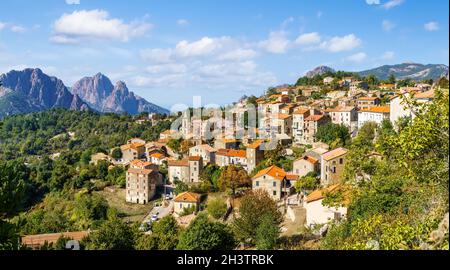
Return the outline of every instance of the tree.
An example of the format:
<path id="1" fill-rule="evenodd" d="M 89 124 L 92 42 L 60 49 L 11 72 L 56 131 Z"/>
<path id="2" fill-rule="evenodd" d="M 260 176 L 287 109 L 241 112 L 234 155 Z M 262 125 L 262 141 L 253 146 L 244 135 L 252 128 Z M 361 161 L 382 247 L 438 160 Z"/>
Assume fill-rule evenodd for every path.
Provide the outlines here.
<path id="1" fill-rule="evenodd" d="M 349 143 L 350 138 L 350 134 L 348 129 L 347 127 L 343 125 L 338 125 L 333 123 L 329 123 L 319 127 L 316 134 L 316 139 L 329 145 L 333 143 L 335 143 L 337 147 L 339 144 L 343 146 Z"/>
<path id="2" fill-rule="evenodd" d="M 113 218 L 103 224 L 98 230 L 91 233 L 86 241 L 85 245 L 88 250 L 130 250 L 134 249 L 135 239 L 136 234 L 135 234 L 134 230 L 118 218 Z"/>
<path id="3" fill-rule="evenodd" d="M 108 174 L 109 166 L 109 162 L 104 160 L 99 160 L 96 167 L 97 174 L 96 172 L 96 177 L 101 180 L 105 180 Z"/>
<path id="4" fill-rule="evenodd" d="M 256 230 L 256 246 L 258 250 L 269 250 L 273 249 L 276 245 L 278 239 L 281 232 L 279 225 L 271 214 L 267 214 L 262 217 L 261 222 Z"/>
<path id="5" fill-rule="evenodd" d="M 319 181 L 315 172 L 311 172 L 306 175 L 301 177 L 296 181 L 295 186 L 296 191 L 299 193 L 304 190 L 306 189 L 309 190 L 313 190 L 317 188 L 320 184 L 320 181 Z"/>
<path id="6" fill-rule="evenodd" d="M 121 159 L 123 155 L 121 149 L 117 147 L 113 149 L 111 155 L 112 158 L 117 159 Z"/>
<path id="7" fill-rule="evenodd" d="M 449 80 L 445 77 L 441 77 L 443 78 L 439 79 L 438 84 L 437 82 L 438 87 L 445 89 L 449 89 Z"/>
<path id="8" fill-rule="evenodd" d="M 185 192 L 189 190 L 189 188 L 187 184 L 179 180 L 175 179 L 174 182 L 175 186 L 174 193 L 177 195 L 181 193 Z"/>
<path id="9" fill-rule="evenodd" d="M 179 235 L 181 230 L 177 222 L 173 216 L 170 215 L 163 218 L 152 226 L 152 234 L 156 239 L 157 246 L 159 250 L 173 250 L 177 246 L 178 242 Z"/>
<path id="10" fill-rule="evenodd" d="M 18 248 L 18 242 L 19 236 L 15 226 L 5 219 L 10 217 L 14 214 L 21 208 L 26 197 L 26 184 L 28 180 L 28 171 L 26 167 L 18 162 L 14 161 L 4 162 L 0 162 L 0 250 L 14 250 Z"/>
<path id="11" fill-rule="evenodd" d="M 220 176 L 218 180 L 218 185 L 221 190 L 225 190 L 227 188 L 231 189 L 233 197 L 234 195 L 235 197 L 235 192 L 237 188 L 241 187 L 245 187 L 250 185 L 250 179 L 247 173 L 243 168 L 232 165 L 228 166 L 222 171 Z"/>
<path id="12" fill-rule="evenodd" d="M 182 250 L 230 250 L 235 248 L 236 244 L 233 233 L 227 225 L 219 222 L 210 221 L 205 213 L 203 213 L 198 215 L 181 235 L 177 249 Z"/>
<path id="13" fill-rule="evenodd" d="M 212 199 L 212 200 L 208 202 L 207 209 L 208 212 L 213 218 L 218 219 L 222 218 L 225 214 L 227 210 L 227 205 L 222 199 L 218 198 L 214 199 Z"/>
<path id="14" fill-rule="evenodd" d="M 281 214 L 278 210 L 276 202 L 265 192 L 260 190 L 256 191 L 253 191 L 246 195 L 241 200 L 241 204 L 239 208 L 239 217 L 233 221 L 233 228 L 238 239 L 242 242 L 254 244 L 257 236 L 257 229 L 260 225 L 264 216 L 269 215 L 273 216 L 273 222 L 279 227 L 283 219 Z"/>
<path id="15" fill-rule="evenodd" d="M 394 84 L 396 83 L 396 79 L 394 74 L 391 73 L 389 76 L 388 80 L 386 81 L 390 84 Z"/>

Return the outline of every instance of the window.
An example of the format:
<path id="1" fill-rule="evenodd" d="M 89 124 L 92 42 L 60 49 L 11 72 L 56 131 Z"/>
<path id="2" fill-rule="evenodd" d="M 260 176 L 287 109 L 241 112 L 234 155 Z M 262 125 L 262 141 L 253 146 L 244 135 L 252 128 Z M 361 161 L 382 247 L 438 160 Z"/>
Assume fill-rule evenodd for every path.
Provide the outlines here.
<path id="1" fill-rule="evenodd" d="M 340 158 L 339 163 L 342 164 L 343 164 L 343 158 Z"/>
<path id="2" fill-rule="evenodd" d="M 259 181 L 256 181 L 255 184 L 255 186 L 259 187 Z"/>
<path id="3" fill-rule="evenodd" d="M 277 195 L 277 191 L 273 191 L 273 196 L 276 196 Z"/>
<path id="4" fill-rule="evenodd" d="M 273 187 L 276 187 L 277 186 L 275 180 L 273 183 Z"/>

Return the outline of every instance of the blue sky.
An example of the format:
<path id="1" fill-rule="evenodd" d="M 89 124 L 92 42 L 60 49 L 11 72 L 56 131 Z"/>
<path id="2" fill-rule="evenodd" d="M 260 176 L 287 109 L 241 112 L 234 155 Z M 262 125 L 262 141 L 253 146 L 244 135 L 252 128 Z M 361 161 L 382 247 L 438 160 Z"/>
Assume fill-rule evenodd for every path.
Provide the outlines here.
<path id="1" fill-rule="evenodd" d="M 266 0 L 262 1 L 248 0 L 207 1 L 203 0 L 135 0 L 123 1 L 101 0 L 2 0 L 1 4 L 0 21 L 0 73 L 27 67 L 38 67 L 50 75 L 57 76 L 69 87 L 80 78 L 102 72 L 114 81 L 124 80 L 130 89 L 150 101 L 168 108 L 177 103 L 192 104 L 192 95 L 200 95 L 204 103 L 226 104 L 234 101 L 244 94 L 261 94 L 267 87 L 285 83 L 292 83 L 307 71 L 319 65 L 328 65 L 336 69 L 358 71 L 386 64 L 408 62 L 449 64 L 449 2 L 444 0 L 421 1 L 417 0 Z"/>

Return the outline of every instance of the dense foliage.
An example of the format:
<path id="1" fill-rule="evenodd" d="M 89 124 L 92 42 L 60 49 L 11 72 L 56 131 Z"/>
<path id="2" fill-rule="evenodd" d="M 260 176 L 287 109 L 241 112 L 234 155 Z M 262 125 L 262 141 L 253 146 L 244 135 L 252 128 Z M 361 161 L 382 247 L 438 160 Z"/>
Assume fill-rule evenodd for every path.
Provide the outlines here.
<path id="1" fill-rule="evenodd" d="M 418 108 L 414 119 L 397 132 L 387 122 L 379 126 L 369 123 L 363 128 L 352 144 L 348 158 L 345 179 L 352 186 L 347 192 L 350 199 L 348 219 L 341 223 L 333 225 L 322 242 L 322 249 L 415 249 L 427 247 L 448 249 L 448 230 L 444 241 L 430 240 L 430 232 L 436 229 L 444 214 L 448 212 L 448 184 L 449 128 L 448 124 L 449 110 L 448 94 L 443 94 L 438 91 L 433 102 L 426 105 L 415 104 Z"/>

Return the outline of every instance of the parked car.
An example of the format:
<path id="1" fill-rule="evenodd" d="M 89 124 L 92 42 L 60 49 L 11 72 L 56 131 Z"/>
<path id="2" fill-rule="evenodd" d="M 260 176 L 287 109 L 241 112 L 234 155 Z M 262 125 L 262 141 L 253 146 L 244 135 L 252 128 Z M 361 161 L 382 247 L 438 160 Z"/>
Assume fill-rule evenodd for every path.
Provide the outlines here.
<path id="1" fill-rule="evenodd" d="M 159 220 L 158 215 L 152 215 L 151 220 L 152 221 L 154 222 L 158 220 L 158 218 Z"/>

